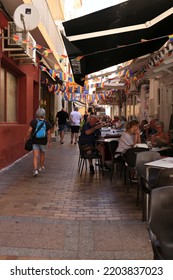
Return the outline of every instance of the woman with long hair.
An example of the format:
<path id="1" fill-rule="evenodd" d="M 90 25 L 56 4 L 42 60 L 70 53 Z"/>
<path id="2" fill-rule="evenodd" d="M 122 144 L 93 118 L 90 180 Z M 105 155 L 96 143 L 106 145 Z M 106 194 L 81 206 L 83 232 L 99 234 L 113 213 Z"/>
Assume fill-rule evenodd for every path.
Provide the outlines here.
<path id="1" fill-rule="evenodd" d="M 141 143 L 140 132 L 139 126 L 139 122 L 136 120 L 132 120 L 126 124 L 126 128 L 124 132 L 122 134 L 119 140 L 119 144 L 117 149 L 116 151 L 118 152 L 125 153 L 128 149 L 133 147 L 135 144 L 140 143 Z"/>

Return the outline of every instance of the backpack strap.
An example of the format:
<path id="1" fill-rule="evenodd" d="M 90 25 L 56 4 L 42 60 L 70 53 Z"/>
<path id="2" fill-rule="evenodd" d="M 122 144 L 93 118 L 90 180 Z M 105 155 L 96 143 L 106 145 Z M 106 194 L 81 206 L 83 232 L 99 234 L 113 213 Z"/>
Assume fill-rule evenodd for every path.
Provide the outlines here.
<path id="1" fill-rule="evenodd" d="M 33 136 L 35 136 L 37 132 L 41 129 L 45 122 L 45 120 L 42 121 L 42 122 L 32 135 Z"/>

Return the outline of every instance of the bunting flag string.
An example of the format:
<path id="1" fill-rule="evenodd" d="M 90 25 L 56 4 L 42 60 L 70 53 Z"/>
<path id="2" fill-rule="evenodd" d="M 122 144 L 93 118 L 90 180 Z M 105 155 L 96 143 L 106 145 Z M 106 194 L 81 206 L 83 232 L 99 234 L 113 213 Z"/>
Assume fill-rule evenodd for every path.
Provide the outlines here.
<path id="1" fill-rule="evenodd" d="M 110 99 L 112 94 L 112 92 L 109 92 L 109 95 L 107 92 L 103 93 L 91 94 L 87 94 L 83 92 L 82 94 L 75 92 L 66 91 L 62 93 L 61 92 L 62 97 L 63 97 L 68 101 L 78 101 L 93 102 L 96 100 L 96 101 L 103 100 L 101 101 L 105 102 L 105 100 Z M 51 86 L 50 89 L 52 89 Z"/>
<path id="2" fill-rule="evenodd" d="M 77 55 L 76 60 L 79 61 L 85 56 L 78 56 Z"/>
<path id="3" fill-rule="evenodd" d="M 152 41 L 157 39 L 168 38 L 172 43 L 173 39 L 173 34 L 170 34 L 163 36 L 146 40 L 147 39 L 141 39 L 141 41 L 139 42 L 134 43 L 126 45 L 116 47 L 104 50 L 94 52 L 87 54 L 86 54 L 83 56 L 77 56 L 76 59 L 77 60 L 79 61 L 80 60 L 85 56 L 91 56 L 91 55 L 109 51 L 122 48 L 129 46 L 135 45 L 141 43 L 141 44 L 147 41 Z M 44 49 L 46 52 L 43 51 L 43 54 L 44 52 L 47 57 L 48 55 L 48 54 L 53 52 L 53 51 L 43 46 L 39 45 L 36 42 L 36 46 L 32 46 L 33 50 L 34 48 L 39 49 Z M 23 41 L 26 45 L 27 44 L 30 42 L 27 40 L 23 39 L 19 36 L 17 34 L 13 34 L 13 36 L 11 38 L 15 41 L 20 41 L 22 43 Z M 64 58 L 67 58 L 67 55 L 61 54 L 60 57 L 61 63 Z M 0 37 L 1 39 L 4 37 Z"/>
<path id="4" fill-rule="evenodd" d="M 165 57 L 171 55 L 173 50 L 173 34 L 169 34 L 171 35 L 166 35 L 161 37 L 148 40 L 148 41 L 152 41 L 158 39 L 165 38 L 167 37 L 170 43 L 162 50 L 160 52 L 157 56 L 149 60 L 147 65 L 143 69 L 137 73 L 133 73 L 130 69 L 119 68 L 114 72 L 124 79 L 128 86 L 129 85 L 129 81 L 142 78 L 147 70 L 154 66 L 156 67 L 160 65 L 163 61 Z M 63 73 L 60 69 L 59 65 L 54 64 L 54 69 L 49 69 L 39 64 L 41 71 L 49 71 L 50 74 L 54 79 L 57 75 L 63 82 L 67 83 L 66 89 L 64 92 L 72 93 L 76 92 L 81 95 L 86 90 L 74 83 L 74 79 L 70 73 Z M 29 44 L 29 48 L 37 50 L 35 51 L 41 55 L 46 57 L 46 59 L 54 63 L 48 56 L 50 54 L 54 52 L 52 50 L 40 45 L 36 43 L 36 45 L 32 45 L 32 43 L 16 34 L 11 37 L 14 41 L 18 41 L 23 44 Z M 50 85 L 48 90 L 58 95 L 62 88 L 58 85 L 54 86 Z M 117 49 L 117 47 L 106 50 L 99 51 L 91 53 L 84 56 L 77 56 L 75 60 L 80 61 L 83 57 L 103 52 Z M 67 58 L 67 55 L 62 54 L 58 56 L 60 57 L 60 62 Z M 100 83 L 92 86 L 95 87 L 104 88 L 104 84 Z M 92 98 L 97 98 L 104 97 L 98 94 L 96 96 L 92 95 Z M 142 38 L 141 44 L 146 41 Z M 139 43 L 135 43 L 128 45 L 129 46 L 134 45 Z M 118 48 L 127 47 L 125 46 L 119 46 Z M 86 98 L 87 94 L 88 93 L 84 94 L 84 98 Z M 43 48 L 43 52 L 39 51 Z M 1 40 L 4 37 L 0 37 Z"/>
<path id="5" fill-rule="evenodd" d="M 14 34 L 12 37 L 12 39 L 16 42 L 22 39 L 17 35 Z"/>
<path id="6" fill-rule="evenodd" d="M 58 77 L 62 82 L 63 80 L 63 85 L 57 84 L 50 84 L 47 78 L 42 78 L 42 83 L 45 83 L 49 92 L 54 94 L 57 95 L 61 94 L 62 98 L 63 96 L 69 101 L 74 100 L 78 100 L 86 102 L 93 102 L 96 100 L 100 100 L 102 97 L 103 101 L 107 93 L 103 94 L 104 93 L 100 94 L 101 93 L 95 94 L 89 94 L 88 87 L 88 83 L 83 87 L 80 86 L 74 82 L 74 77 L 69 73 L 65 73 L 61 71 L 60 72 L 60 68 L 58 64 L 54 64 L 54 69 L 49 69 L 43 65 L 39 64 L 40 69 L 44 72 L 48 71 L 50 75 L 54 78 Z M 11 38 L 15 41 L 24 44 L 28 44 L 29 48 L 35 50 L 39 54 L 44 57 L 45 56 L 47 60 L 48 60 L 54 63 L 48 56 L 50 54 L 54 52 L 50 49 L 38 44 L 34 44 L 28 40 L 22 38 L 16 34 L 14 34 Z M 100 88 L 104 87 L 104 83 L 98 83 L 94 86 Z M 61 61 L 67 58 L 67 55 L 61 54 L 60 57 Z M 85 56 L 79 56 L 75 59 L 79 61 Z M 42 52 L 39 50 L 43 50 Z"/>
<path id="7" fill-rule="evenodd" d="M 30 40 L 28 40 L 24 39 L 20 36 L 16 34 L 12 34 L 14 35 L 10 38 L 12 39 L 16 42 L 19 41 L 19 43 L 26 44 L 30 44 L 30 47 L 32 49 L 44 49 L 44 50 L 42 54 L 42 55 L 49 56 L 47 55 L 54 52 L 52 50 L 40 45 L 36 43 L 36 45 L 35 46 L 31 46 L 31 44 L 34 44 L 28 41 Z M 68 57 L 67 55 L 63 54 L 60 55 L 59 53 L 60 59 L 64 59 Z"/>
<path id="8" fill-rule="evenodd" d="M 171 35 L 166 35 L 159 37 L 146 40 L 145 39 L 141 39 L 141 41 L 125 45 L 113 47 L 113 48 L 102 50 L 86 54 L 83 56 L 81 58 L 85 56 L 85 57 L 94 55 L 96 54 L 108 52 L 113 50 L 120 49 L 124 48 L 128 46 L 134 46 L 138 44 L 142 44 L 146 42 L 146 41 L 151 42 L 158 39 L 168 38 L 168 40 L 173 40 L 173 34 Z M 77 56 L 75 59 L 77 60 L 78 58 L 80 61 L 80 56 Z"/>
<path id="9" fill-rule="evenodd" d="M 42 49 L 42 46 L 38 44 L 36 44 L 35 48 L 38 49 Z"/>
<path id="10" fill-rule="evenodd" d="M 47 56 L 45 57 L 49 56 L 47 55 L 54 52 L 50 49 L 45 49 L 43 52 L 43 56 Z"/>
<path id="11" fill-rule="evenodd" d="M 173 42 L 173 34 L 169 35 L 169 38 L 170 42 Z"/>
<path id="12" fill-rule="evenodd" d="M 101 52 L 106 52 L 117 49 L 123 48 L 129 46 L 135 45 L 140 43 L 142 44 L 147 41 L 152 41 L 157 39 L 168 38 L 168 40 L 173 41 L 173 34 L 170 34 L 166 35 L 159 37 L 146 40 L 142 38 L 140 42 L 136 42 L 131 44 L 120 46 L 108 49 L 94 52 L 86 54 L 83 56 L 78 56 L 77 55 L 76 60 L 80 61 L 83 57 L 90 56 L 94 54 L 103 53 Z M 13 40 L 18 41 L 22 40 L 23 39 L 16 34 L 15 33 L 12 37 Z M 38 45 L 39 50 L 40 48 L 44 49 L 49 51 L 47 52 L 46 50 L 46 55 L 48 55 L 49 54 L 51 50 L 48 49 L 43 46 L 35 44 L 37 45 L 35 47 L 37 48 Z M 61 62 L 64 58 L 67 58 L 67 55 L 61 54 L 60 57 Z"/>
<path id="13" fill-rule="evenodd" d="M 128 95 L 129 91 L 131 82 L 136 82 L 144 77 L 145 73 L 146 72 L 154 67 L 156 67 L 160 66 L 163 61 L 173 54 L 173 40 L 170 41 L 167 45 L 167 46 L 163 48 L 153 57 L 148 60 L 148 64 L 144 66 L 143 67 L 141 70 L 134 73 L 130 69 L 123 73 L 122 71 L 121 73 L 121 77 L 122 81 L 126 84 L 126 92 Z M 173 39 L 173 35 L 170 35 L 170 39 L 172 38 Z"/>

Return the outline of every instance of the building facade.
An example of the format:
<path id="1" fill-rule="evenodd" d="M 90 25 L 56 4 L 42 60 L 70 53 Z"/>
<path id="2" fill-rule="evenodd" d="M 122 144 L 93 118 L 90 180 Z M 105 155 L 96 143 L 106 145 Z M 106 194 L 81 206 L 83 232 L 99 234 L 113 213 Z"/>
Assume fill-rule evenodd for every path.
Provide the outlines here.
<path id="1" fill-rule="evenodd" d="M 2 0 L 0 10 L 0 24 L 1 36 L 0 45 L 0 136 L 0 169 L 5 168 L 26 154 L 24 147 L 24 138 L 29 125 L 30 120 L 35 116 L 35 111 L 39 106 L 46 107 L 47 114 L 47 118 L 55 115 L 56 111 L 60 109 L 61 105 L 61 95 L 54 94 L 50 91 L 44 91 L 42 83 L 42 79 L 43 71 L 39 65 L 46 66 L 46 72 L 53 84 L 57 84 L 55 80 L 48 71 L 54 69 L 55 64 L 61 72 L 66 72 L 65 63 L 60 62 L 60 57 L 64 52 L 64 46 L 58 29 L 56 25 L 47 1 L 26 1 L 16 0 L 12 1 L 6 0 Z M 14 12 L 18 6 L 25 3 L 32 4 L 38 9 L 40 16 L 40 21 L 37 28 L 29 32 L 22 32 L 17 29 L 13 20 L 13 16 Z M 52 53 L 44 57 L 36 47 L 37 43 L 43 47 L 42 52 L 47 49 L 51 49 Z M 61 8 L 57 10 L 62 11 L 60 16 L 61 20 L 63 15 L 62 1 L 58 1 Z"/>

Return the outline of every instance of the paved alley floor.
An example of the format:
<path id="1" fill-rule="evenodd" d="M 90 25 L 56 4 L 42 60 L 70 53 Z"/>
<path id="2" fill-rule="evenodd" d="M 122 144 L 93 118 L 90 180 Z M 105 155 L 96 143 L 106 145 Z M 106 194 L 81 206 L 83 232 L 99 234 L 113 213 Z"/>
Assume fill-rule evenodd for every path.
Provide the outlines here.
<path id="1" fill-rule="evenodd" d="M 63 145 L 59 143 L 58 139 L 52 143 L 51 149 L 47 149 L 45 167 L 47 169 L 39 173 L 38 177 L 32 177 L 32 152 L 27 155 L 8 168 L 0 172 L 0 259 L 64 259 L 71 260 L 91 259 L 95 260 L 134 259 L 152 259 L 152 253 L 151 246 L 146 228 L 146 224 L 141 221 L 141 208 L 136 206 L 136 186 L 130 186 L 130 190 L 128 194 L 118 174 L 114 174 L 113 182 L 110 181 L 110 173 L 90 175 L 88 171 L 84 169 L 81 177 L 78 173 L 78 146 L 70 143 L 70 139 L 69 134 L 65 134 L 65 142 Z"/>

